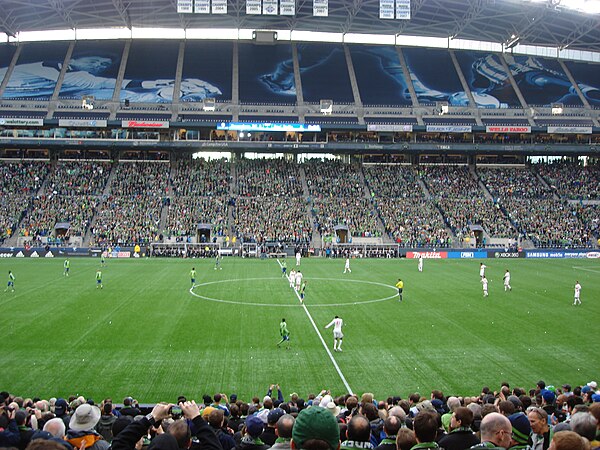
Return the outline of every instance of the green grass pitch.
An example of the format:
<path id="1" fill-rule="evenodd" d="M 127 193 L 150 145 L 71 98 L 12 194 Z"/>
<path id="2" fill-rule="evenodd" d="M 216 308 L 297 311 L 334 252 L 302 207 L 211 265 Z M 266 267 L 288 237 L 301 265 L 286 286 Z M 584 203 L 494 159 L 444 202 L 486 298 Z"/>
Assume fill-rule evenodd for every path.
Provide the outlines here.
<path id="1" fill-rule="evenodd" d="M 490 297 L 484 300 L 479 279 L 479 260 L 424 260 L 424 272 L 418 273 L 416 260 L 355 259 L 351 261 L 352 273 L 343 274 L 344 260 L 303 259 L 301 269 L 307 282 L 305 310 L 281 273 L 277 260 L 223 259 L 222 270 L 214 270 L 214 260 L 141 259 L 108 260 L 103 272 L 104 289 L 96 289 L 95 273 L 100 261 L 90 258 L 71 258 L 71 277 L 63 277 L 63 259 L 22 259 L 0 259 L 0 274 L 4 276 L 0 297 L 0 332 L 2 336 L 0 387 L 18 395 L 47 397 L 81 394 L 98 401 L 107 395 L 119 400 L 130 394 L 143 403 L 175 400 L 179 394 L 200 400 L 203 393 L 237 393 L 241 399 L 264 395 L 269 384 L 279 383 L 286 395 L 294 391 L 303 396 L 329 387 L 333 394 L 372 392 L 379 398 L 416 392 L 427 395 L 435 387 L 449 394 L 477 394 L 485 384 L 493 388 L 505 379 L 513 385 L 532 387 L 539 378 L 553 385 L 585 383 L 599 376 L 595 353 L 600 333 L 600 265 L 598 260 L 486 260 Z M 323 327 L 337 314 L 345 320 L 343 353 L 332 352 L 332 330 Z M 291 350 L 276 347 L 280 318 L 286 318 L 291 335 Z M 582 306 L 572 307 L 575 280 L 582 284 Z M 504 293 L 502 279 L 505 269 L 511 269 L 513 292 Z M 4 292 L 9 269 L 16 275 L 16 293 Z M 405 281 L 404 301 L 399 304 L 394 285 L 399 276 Z M 190 293 L 190 269 L 197 268 L 199 285 Z M 287 261 L 288 271 L 296 265 L 292 257 Z"/>

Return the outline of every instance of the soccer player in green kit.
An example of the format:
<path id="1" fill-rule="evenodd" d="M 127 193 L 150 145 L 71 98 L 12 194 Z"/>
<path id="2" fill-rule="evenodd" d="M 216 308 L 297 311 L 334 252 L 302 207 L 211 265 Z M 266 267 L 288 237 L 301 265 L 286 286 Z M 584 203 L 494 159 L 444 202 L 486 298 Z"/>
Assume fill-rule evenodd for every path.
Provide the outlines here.
<path id="1" fill-rule="evenodd" d="M 102 273 L 100 269 L 98 269 L 96 273 L 96 276 L 97 288 L 103 289 L 102 277 Z"/>
<path id="2" fill-rule="evenodd" d="M 194 267 L 193 267 L 190 272 L 190 275 L 192 287 L 193 288 L 195 287 L 196 275 L 196 271 Z"/>
<path id="3" fill-rule="evenodd" d="M 282 338 L 277 344 L 278 348 L 285 340 L 287 343 L 286 349 L 290 349 L 289 330 L 288 332 L 287 325 L 284 317 L 282 320 L 280 324 L 280 334 Z"/>
<path id="4" fill-rule="evenodd" d="M 70 266 L 70 262 L 69 259 L 66 259 L 63 264 L 64 270 L 63 275 L 68 277 L 69 275 Z"/>
<path id="5" fill-rule="evenodd" d="M 10 289 L 13 292 L 15 292 L 14 281 L 15 283 L 15 277 L 12 272 L 12 271 L 9 270 L 8 273 L 8 282 L 7 287 L 4 292 L 6 292 Z"/>

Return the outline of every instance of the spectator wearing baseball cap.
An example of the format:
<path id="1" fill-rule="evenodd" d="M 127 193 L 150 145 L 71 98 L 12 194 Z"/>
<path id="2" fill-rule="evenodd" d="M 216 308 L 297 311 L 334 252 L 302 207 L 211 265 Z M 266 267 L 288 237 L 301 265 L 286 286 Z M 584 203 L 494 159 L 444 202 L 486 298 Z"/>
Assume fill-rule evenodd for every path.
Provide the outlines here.
<path id="1" fill-rule="evenodd" d="M 338 450 L 340 447 L 340 433 L 337 421 L 330 412 L 323 408 L 318 406 L 301 410 L 293 426 L 291 446 L 292 450 L 325 450 Z"/>
<path id="2" fill-rule="evenodd" d="M 235 448 L 238 450 L 266 450 L 270 448 L 270 446 L 264 443 L 260 438 L 264 430 L 264 424 L 261 418 L 256 415 L 251 415 L 246 419 L 242 437 L 240 444 Z"/>
<path id="3" fill-rule="evenodd" d="M 280 417 L 282 417 L 285 413 L 284 409 L 278 408 L 274 408 L 268 412 L 267 417 L 267 425 L 260 437 L 260 438 L 267 445 L 271 446 L 276 442 L 277 436 L 275 431 L 276 425 Z"/>

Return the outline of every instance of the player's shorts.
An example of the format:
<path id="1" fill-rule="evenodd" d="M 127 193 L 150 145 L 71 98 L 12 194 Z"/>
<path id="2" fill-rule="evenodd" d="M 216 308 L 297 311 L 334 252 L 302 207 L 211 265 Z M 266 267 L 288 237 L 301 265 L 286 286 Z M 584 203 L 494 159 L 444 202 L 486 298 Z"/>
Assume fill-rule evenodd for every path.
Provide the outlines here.
<path id="1" fill-rule="evenodd" d="M 100 280 L 99 278 L 97 281 L 97 284 L 101 284 L 102 282 L 101 278 Z"/>
<path id="2" fill-rule="evenodd" d="M 398 293 L 401 294 L 403 293 L 403 288 L 398 288 Z"/>
<path id="3" fill-rule="evenodd" d="M 191 281 L 193 283 L 195 283 L 196 279 L 194 278 L 192 278 Z"/>
<path id="4" fill-rule="evenodd" d="M 282 273 L 284 273 L 285 274 L 287 270 L 285 267 L 283 268 L 282 269 Z"/>
<path id="5" fill-rule="evenodd" d="M 343 333 L 341 331 L 337 332 L 335 330 L 333 334 L 335 339 L 342 339 L 343 337 Z"/>
<path id="6" fill-rule="evenodd" d="M 282 337 L 283 341 L 288 341 L 290 340 L 289 335 L 285 336 Z"/>
<path id="7" fill-rule="evenodd" d="M 14 286 L 14 282 L 10 281 L 9 280 L 8 285 L 9 287 Z"/>

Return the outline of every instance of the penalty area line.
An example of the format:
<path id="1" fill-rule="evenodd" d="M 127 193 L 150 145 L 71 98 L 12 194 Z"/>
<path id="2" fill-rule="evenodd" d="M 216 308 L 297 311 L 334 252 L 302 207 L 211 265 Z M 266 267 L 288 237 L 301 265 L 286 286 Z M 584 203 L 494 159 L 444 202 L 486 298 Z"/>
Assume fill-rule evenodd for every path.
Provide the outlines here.
<path id="1" fill-rule="evenodd" d="M 353 394 L 353 392 L 340 368 L 328 347 L 321 333 L 312 316 L 308 310 L 306 306 L 301 300 L 299 293 L 293 288 L 295 295 L 300 302 L 303 309 L 312 325 L 320 340 L 333 365 L 344 385 L 349 394 Z M 277 258 L 277 262 L 281 269 L 282 265 L 281 262 Z M 286 272 L 286 278 L 289 284 L 289 276 Z"/>

